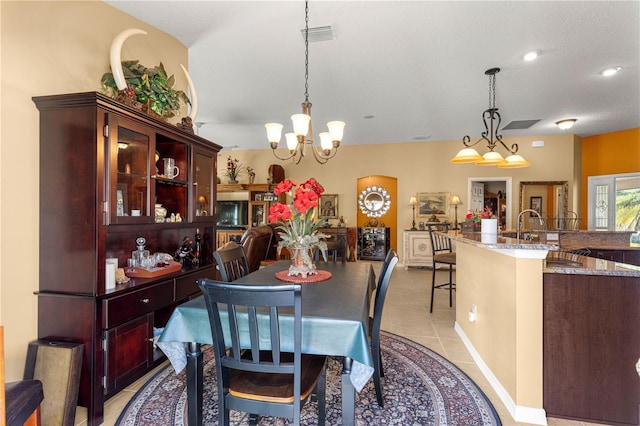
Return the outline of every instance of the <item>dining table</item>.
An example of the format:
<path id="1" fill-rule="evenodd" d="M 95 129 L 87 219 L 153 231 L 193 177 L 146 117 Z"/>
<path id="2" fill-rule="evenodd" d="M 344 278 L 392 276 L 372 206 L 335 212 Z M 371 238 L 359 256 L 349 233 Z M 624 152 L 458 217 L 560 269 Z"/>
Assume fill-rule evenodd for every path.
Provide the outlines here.
<path id="1" fill-rule="evenodd" d="M 342 357 L 341 385 L 343 425 L 355 425 L 356 392 L 361 390 L 373 374 L 373 365 L 368 336 L 370 305 L 376 282 L 372 264 L 368 262 L 318 262 L 317 266 L 323 281 L 313 281 L 318 278 L 311 275 L 309 283 L 302 280 L 302 353 L 310 354 Z M 203 360 L 201 344 L 212 344 L 212 336 L 208 314 L 203 295 L 176 306 L 156 344 L 167 356 L 177 374 L 186 367 L 187 389 L 187 413 L 189 426 L 202 425 L 203 384 Z M 280 260 L 238 279 L 234 283 L 249 285 L 270 285 L 287 284 L 282 276 L 291 264 L 291 260 Z M 285 280 L 293 279 L 285 276 Z"/>

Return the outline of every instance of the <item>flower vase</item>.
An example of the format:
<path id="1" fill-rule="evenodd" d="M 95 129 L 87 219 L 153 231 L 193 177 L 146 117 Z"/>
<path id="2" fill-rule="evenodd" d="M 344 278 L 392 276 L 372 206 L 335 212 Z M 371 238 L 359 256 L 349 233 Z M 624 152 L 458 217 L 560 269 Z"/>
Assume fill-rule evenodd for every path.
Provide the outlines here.
<path id="1" fill-rule="evenodd" d="M 486 234 L 497 235 L 497 230 L 498 226 L 497 219 L 493 218 L 494 219 L 491 218 L 487 219 L 481 219 L 481 233 Z"/>
<path id="2" fill-rule="evenodd" d="M 317 274 L 317 270 L 315 265 L 313 262 L 313 250 L 310 248 L 298 247 L 300 248 L 289 248 L 291 255 L 291 260 L 292 264 L 289 268 L 288 276 L 300 276 L 305 279 L 309 275 Z"/>
<path id="3" fill-rule="evenodd" d="M 229 179 L 228 182 L 228 184 L 238 184 L 238 181 L 234 179 Z"/>

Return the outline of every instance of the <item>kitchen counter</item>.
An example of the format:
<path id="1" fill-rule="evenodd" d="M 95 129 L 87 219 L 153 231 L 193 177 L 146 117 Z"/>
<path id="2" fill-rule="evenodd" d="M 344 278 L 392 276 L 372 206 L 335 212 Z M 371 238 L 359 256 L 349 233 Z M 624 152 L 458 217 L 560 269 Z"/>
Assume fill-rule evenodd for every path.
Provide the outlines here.
<path id="1" fill-rule="evenodd" d="M 543 257 L 551 260 L 545 263 L 543 272 L 548 273 L 621 276 L 640 277 L 640 267 L 632 265 L 584 256 L 571 255 L 561 258 L 552 257 L 551 252 Z M 447 234 L 452 240 L 479 247 L 499 251 L 504 250 L 511 251 L 544 250 L 554 252 L 562 250 L 556 245 L 540 243 L 518 242 L 516 238 L 501 236 L 494 236 L 478 233 L 463 233 L 451 231 Z M 620 247 L 611 247 L 590 245 L 589 248 L 610 249 L 619 249 Z M 584 248 L 584 246 L 562 247 L 563 250 Z M 640 250 L 640 247 L 628 247 L 624 250 Z M 588 231 L 562 231 L 566 232 L 590 232 Z"/>
<path id="2" fill-rule="evenodd" d="M 640 276 L 640 267 L 599 259 L 575 255 L 567 255 L 557 245 L 525 242 L 501 235 L 491 237 L 477 233 L 464 233 L 451 231 L 446 235 L 454 241 L 457 255 L 456 274 L 456 316 L 455 329 L 473 358 L 516 422 L 546 425 L 543 385 L 543 314 L 544 310 L 543 295 L 547 278 L 563 281 L 588 280 L 598 283 L 607 280 L 622 280 L 626 282 L 637 283 Z"/>

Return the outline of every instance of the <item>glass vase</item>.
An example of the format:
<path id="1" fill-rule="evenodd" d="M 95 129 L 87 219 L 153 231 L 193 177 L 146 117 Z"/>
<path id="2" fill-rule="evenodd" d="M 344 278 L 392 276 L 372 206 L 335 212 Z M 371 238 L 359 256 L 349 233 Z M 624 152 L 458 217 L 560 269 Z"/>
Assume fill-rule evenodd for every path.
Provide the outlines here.
<path id="1" fill-rule="evenodd" d="M 304 247 L 294 247 L 288 249 L 291 253 L 291 265 L 288 274 L 290 276 L 300 276 L 305 279 L 309 275 L 317 274 L 316 266 L 313 261 L 313 249 Z"/>

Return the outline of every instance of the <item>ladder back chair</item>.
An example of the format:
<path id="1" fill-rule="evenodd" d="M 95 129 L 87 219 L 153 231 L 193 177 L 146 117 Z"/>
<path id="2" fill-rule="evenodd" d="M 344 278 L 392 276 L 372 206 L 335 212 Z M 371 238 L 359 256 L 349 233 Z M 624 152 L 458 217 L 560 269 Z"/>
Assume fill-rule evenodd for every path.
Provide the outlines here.
<path id="1" fill-rule="evenodd" d="M 249 266 L 242 246 L 235 243 L 230 243 L 215 251 L 213 254 L 218 266 L 222 281 L 231 282 L 248 274 L 249 272 Z"/>
<path id="2" fill-rule="evenodd" d="M 382 359 L 380 347 L 380 336 L 381 322 L 384 304 L 392 273 L 398 261 L 398 257 L 394 250 L 390 250 L 387 254 L 379 275 L 376 290 L 374 305 L 374 312 L 373 317 L 370 321 L 371 339 L 371 349 L 374 366 L 374 374 L 373 376 L 377 402 L 380 407 L 384 406 L 382 392 L 381 377 L 385 377 L 382 365 Z"/>
<path id="3" fill-rule="evenodd" d="M 453 266 L 456 265 L 456 254 L 452 249 L 451 239 L 443 235 L 437 233 L 436 231 L 446 232 L 450 229 L 448 224 L 428 224 L 429 231 L 432 249 L 432 283 L 430 307 L 430 313 L 433 313 L 434 294 L 436 289 L 448 287 L 449 293 L 449 306 L 452 307 L 453 293 L 455 290 L 455 283 L 453 283 Z M 449 270 L 449 281 L 446 283 L 435 285 L 437 264 L 443 264 L 448 266 Z"/>
<path id="4" fill-rule="evenodd" d="M 302 292 L 300 284 L 270 285 L 243 285 L 200 279 L 198 283 L 206 301 L 212 333 L 217 378 L 219 425 L 229 425 L 229 411 L 234 410 L 259 415 L 292 418 L 295 425 L 299 425 L 301 409 L 315 388 L 317 393 L 319 425 L 323 425 L 325 420 L 325 384 L 326 356 L 302 354 Z M 281 335 L 293 335 L 293 352 L 282 352 L 281 347 Z M 280 309 L 288 309 L 290 319 L 291 307 L 294 314 L 292 322 L 280 318 Z M 224 333 L 232 340 L 225 345 Z M 283 329 L 292 326 L 293 332 Z"/>

